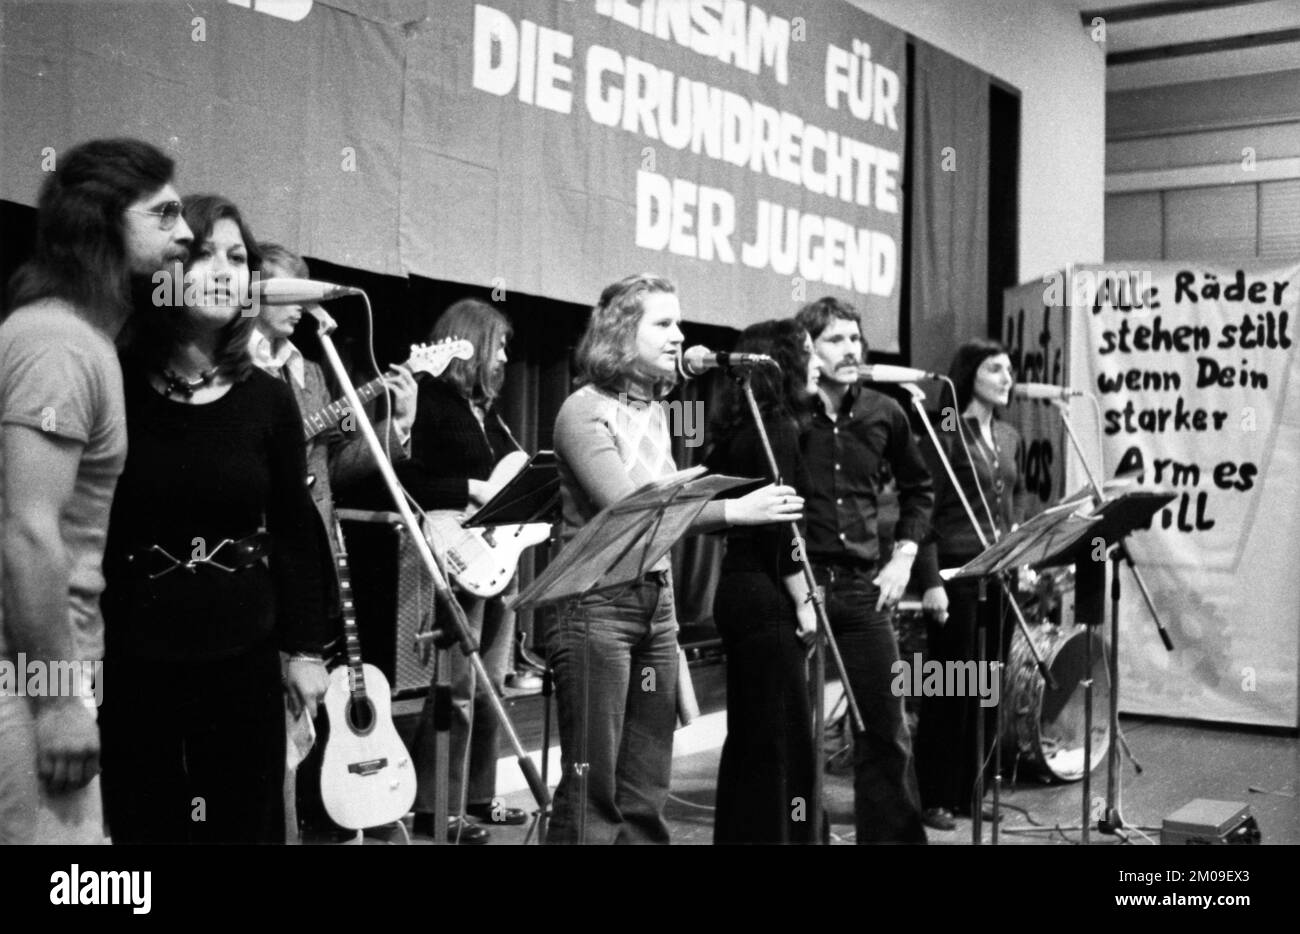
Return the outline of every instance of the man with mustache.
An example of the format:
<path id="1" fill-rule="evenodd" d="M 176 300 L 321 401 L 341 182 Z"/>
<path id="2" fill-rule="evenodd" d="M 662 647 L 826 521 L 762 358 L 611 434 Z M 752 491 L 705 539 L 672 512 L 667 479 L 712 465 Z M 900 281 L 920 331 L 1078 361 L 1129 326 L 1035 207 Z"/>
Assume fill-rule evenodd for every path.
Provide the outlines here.
<path id="1" fill-rule="evenodd" d="M 926 839 L 912 751 L 902 698 L 892 694 L 892 665 L 900 657 L 891 621 L 893 608 L 906 588 L 919 542 L 924 538 L 934 500 L 932 481 L 902 408 L 893 399 L 859 385 L 859 368 L 867 355 L 857 312 L 849 305 L 829 296 L 802 307 L 796 318 L 812 338 L 822 371 L 812 424 L 804 440 L 804 455 L 811 482 L 806 506 L 807 550 L 818 584 L 824 588 L 828 618 L 866 727 L 854 736 L 854 784 L 857 843 L 924 843 Z M 878 491 L 889 475 L 897 482 L 900 511 L 892 554 L 884 561 L 878 538 Z"/>
<path id="2" fill-rule="evenodd" d="M 0 661 L 25 656 L 27 668 L 100 659 L 103 651 L 103 624 L 98 600 L 103 589 L 102 562 L 110 506 L 127 450 L 122 377 L 114 342 L 131 313 L 134 293 L 147 292 L 155 272 L 185 259 L 192 238 L 172 183 L 174 161 L 151 145 L 131 138 L 89 141 L 59 156 L 57 170 L 46 179 L 39 197 L 34 253 L 10 281 L 11 311 L 0 325 L 0 611 Z M 103 838 L 98 772 L 100 741 L 94 708 L 83 696 L 58 696 L 53 684 L 43 697 L 0 693 L 0 843 L 100 843 Z"/>

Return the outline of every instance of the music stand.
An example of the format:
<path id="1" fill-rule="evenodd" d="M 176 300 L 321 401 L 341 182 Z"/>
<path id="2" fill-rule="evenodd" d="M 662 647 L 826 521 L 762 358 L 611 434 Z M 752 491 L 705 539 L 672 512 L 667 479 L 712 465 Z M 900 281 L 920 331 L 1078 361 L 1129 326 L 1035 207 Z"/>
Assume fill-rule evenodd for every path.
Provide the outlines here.
<path id="1" fill-rule="evenodd" d="M 623 588 L 643 577 L 685 533 L 714 495 L 754 481 L 719 475 L 704 476 L 705 468 L 699 465 L 645 485 L 602 510 L 576 533 L 552 563 L 510 605 L 515 611 L 542 606 Z M 581 808 L 578 815 L 578 841 L 584 844 L 586 830 L 589 708 L 590 700 L 589 657 L 590 616 L 584 613 L 582 680 L 583 696 L 580 715 L 579 744 L 572 767 Z"/>
<path id="2" fill-rule="evenodd" d="M 494 534 L 490 527 L 506 525 L 519 527 L 516 532 L 522 531 L 522 526 L 544 522 L 553 528 L 548 544 L 550 561 L 556 558 L 555 523 L 559 520 L 560 486 L 557 457 L 552 450 L 542 450 L 532 455 L 522 469 L 486 503 L 463 523 L 464 527 L 488 527 L 486 537 Z M 548 664 L 542 674 L 542 691 L 544 710 L 541 764 L 541 780 L 545 786 L 548 782 L 551 721 L 552 673 Z M 539 841 L 545 840 L 546 816 L 543 811 L 536 824 Z M 534 831 L 530 828 L 526 843 Z"/>
<path id="3" fill-rule="evenodd" d="M 505 525 L 517 525 L 555 521 L 554 511 L 560 502 L 558 461 L 553 451 L 543 450 L 531 456 L 522 469 L 494 496 L 462 524 L 465 528 Z"/>
<path id="4" fill-rule="evenodd" d="M 1090 629 L 1105 623 L 1105 553 L 1114 545 L 1123 546 L 1123 539 L 1133 531 L 1148 527 L 1152 515 L 1176 497 L 1165 491 L 1131 490 L 1096 503 L 1086 500 L 1064 503 L 1043 513 L 958 570 L 954 577 L 980 577 L 1025 564 L 1038 568 L 1075 565 L 1076 620 Z M 1092 639 L 1090 634 L 1085 640 L 1085 705 L 1082 819 L 1083 844 L 1089 843 L 1092 719 Z M 1112 588 L 1112 636 L 1109 660 L 1110 694 L 1110 724 L 1117 724 L 1118 582 L 1118 558 Z"/>

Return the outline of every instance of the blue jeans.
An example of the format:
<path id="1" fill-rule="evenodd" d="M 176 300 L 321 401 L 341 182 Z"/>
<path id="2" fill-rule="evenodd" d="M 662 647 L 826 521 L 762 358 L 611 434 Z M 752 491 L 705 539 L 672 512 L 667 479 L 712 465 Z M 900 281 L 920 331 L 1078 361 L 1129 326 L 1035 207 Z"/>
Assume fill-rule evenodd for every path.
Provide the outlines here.
<path id="1" fill-rule="evenodd" d="M 549 658 L 555 677 L 563 773 L 554 799 L 548 843 L 667 843 L 670 835 L 662 814 L 670 785 L 678 671 L 677 624 L 670 576 L 653 574 L 612 595 L 593 596 L 566 604 L 548 641 Z M 574 770 L 582 755 L 585 718 L 587 787 L 583 802 Z M 585 840 L 579 837 L 585 803 Z M 584 682 L 589 694 L 584 705 Z"/>
<path id="2" fill-rule="evenodd" d="M 872 581 L 878 571 L 874 566 L 850 567 L 814 564 L 816 581 L 825 588 L 827 614 L 864 722 L 865 731 L 854 735 L 854 785 L 856 837 L 858 843 L 926 843 L 926 836 L 921 820 L 921 806 L 911 742 L 905 718 L 903 698 L 892 693 L 893 664 L 900 658 L 889 612 L 875 610 L 880 590 Z"/>

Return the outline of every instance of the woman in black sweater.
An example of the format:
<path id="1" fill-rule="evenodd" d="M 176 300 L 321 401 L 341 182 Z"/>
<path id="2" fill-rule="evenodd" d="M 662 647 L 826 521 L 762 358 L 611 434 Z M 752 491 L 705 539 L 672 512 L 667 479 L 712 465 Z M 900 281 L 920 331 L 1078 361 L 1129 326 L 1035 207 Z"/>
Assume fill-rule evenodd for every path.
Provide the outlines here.
<path id="1" fill-rule="evenodd" d="M 815 762 L 804 652 L 816 633 L 816 618 L 798 562 L 802 542 L 794 540 L 788 523 L 731 528 L 714 603 L 714 616 L 727 657 L 727 733 L 719 768 L 714 843 L 812 843 L 816 834 L 810 824 Z M 761 368 L 752 372 L 752 384 L 782 480 L 806 497 L 810 484 L 800 451 L 800 435 L 818 373 L 810 337 L 794 320 L 757 323 L 743 332 L 735 351 L 770 355 L 781 367 L 780 373 Z M 717 473 L 774 479 L 745 397 L 737 385 L 728 387 L 722 414 L 714 426 L 714 447 L 706 463 Z"/>
<path id="2" fill-rule="evenodd" d="M 102 719 L 105 812 L 114 843 L 283 843 L 284 689 L 292 705 L 313 708 L 325 690 L 321 539 L 318 521 L 306 487 L 303 432 L 290 387 L 253 367 L 247 350 L 254 317 L 248 314 L 250 270 L 258 268 L 257 245 L 234 205 L 216 196 L 186 198 L 184 216 L 196 237 L 185 271 L 184 308 L 159 301 L 139 310 L 123 368 L 130 451 L 112 508 L 105 560 L 106 681 Z M 282 688 L 280 649 L 292 654 Z"/>
<path id="3" fill-rule="evenodd" d="M 934 457 L 930 468 L 937 484 L 931 531 L 921 546 L 913 576 L 923 590 L 923 607 L 927 615 L 927 656 L 938 663 L 977 661 L 978 631 L 986 631 L 986 659 L 1006 658 L 1011 633 L 1001 588 L 991 582 L 982 601 L 977 580 L 943 581 L 939 569 L 960 567 L 983 551 L 980 534 L 990 545 L 1012 529 L 1020 517 L 1025 484 L 1017 465 L 1023 461 L 1019 432 L 996 415 L 1007 403 L 1014 380 L 1009 356 L 1001 345 L 991 340 L 974 340 L 959 347 L 949 371 L 956 393 L 955 419 L 945 419 L 938 438 L 981 528 L 978 534 L 946 472 Z M 973 814 L 978 759 L 986 773 L 996 727 L 996 706 L 986 708 L 976 696 L 927 696 L 923 697 L 917 745 L 917 769 L 926 826 L 946 831 L 955 828 L 954 817 Z M 985 749 L 976 750 L 977 717 L 985 717 Z"/>

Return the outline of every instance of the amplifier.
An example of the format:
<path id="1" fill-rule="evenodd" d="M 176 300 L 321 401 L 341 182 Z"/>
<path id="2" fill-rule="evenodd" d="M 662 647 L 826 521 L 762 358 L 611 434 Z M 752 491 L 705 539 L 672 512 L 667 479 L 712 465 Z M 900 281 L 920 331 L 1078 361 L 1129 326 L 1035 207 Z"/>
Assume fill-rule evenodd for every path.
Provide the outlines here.
<path id="1" fill-rule="evenodd" d="M 348 555 L 363 660 L 378 667 L 388 679 L 395 697 L 409 697 L 427 692 L 433 673 L 432 655 L 426 666 L 414 650 L 414 637 L 426 622 L 431 627 L 437 599 L 433 585 L 398 513 L 342 509 L 338 510 Z"/>
<path id="2" fill-rule="evenodd" d="M 1196 799 L 1164 818 L 1160 839 L 1163 845 L 1259 844 L 1261 840 L 1261 833 L 1247 803 L 1239 802 Z"/>

